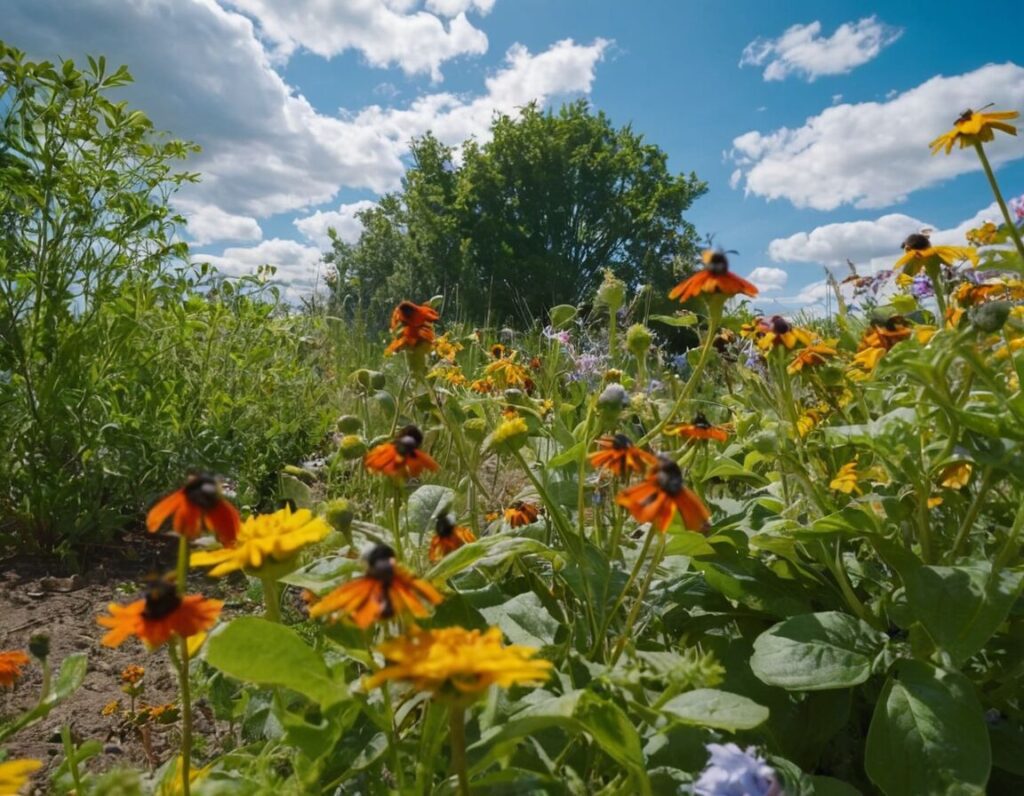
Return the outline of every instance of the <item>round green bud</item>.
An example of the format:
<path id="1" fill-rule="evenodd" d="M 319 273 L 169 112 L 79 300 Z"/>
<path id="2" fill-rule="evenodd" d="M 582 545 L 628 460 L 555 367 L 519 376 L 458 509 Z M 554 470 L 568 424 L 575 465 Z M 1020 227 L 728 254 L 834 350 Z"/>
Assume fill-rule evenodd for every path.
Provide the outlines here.
<path id="1" fill-rule="evenodd" d="M 361 458 L 365 455 L 368 449 L 366 441 L 360 436 L 356 434 L 348 434 L 343 436 L 339 444 L 338 455 L 345 460 L 353 460 Z"/>
<path id="2" fill-rule="evenodd" d="M 362 428 L 363 423 L 361 419 L 354 415 L 343 415 L 337 419 L 337 429 L 344 434 L 351 434 L 359 432 Z"/>

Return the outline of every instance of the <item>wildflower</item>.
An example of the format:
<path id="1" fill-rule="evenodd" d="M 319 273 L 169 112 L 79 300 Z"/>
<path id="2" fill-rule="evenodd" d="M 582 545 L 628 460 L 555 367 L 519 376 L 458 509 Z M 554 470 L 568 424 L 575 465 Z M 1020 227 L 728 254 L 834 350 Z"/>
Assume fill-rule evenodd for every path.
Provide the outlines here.
<path id="1" fill-rule="evenodd" d="M 817 367 L 826 363 L 828 359 L 837 355 L 837 350 L 827 343 L 817 342 L 800 349 L 787 368 L 787 372 L 791 375 L 800 372 L 805 368 Z"/>
<path id="2" fill-rule="evenodd" d="M 208 574 L 213 577 L 220 577 L 242 569 L 249 571 L 258 570 L 267 562 L 284 561 L 292 557 L 303 547 L 322 540 L 331 530 L 326 522 L 305 509 L 294 512 L 288 506 L 274 513 L 250 516 L 243 523 L 234 547 L 192 553 L 190 561 L 192 567 L 212 567 Z"/>
<path id="3" fill-rule="evenodd" d="M 145 670 L 143 666 L 133 664 L 125 667 L 122 671 L 120 675 L 121 682 L 127 685 L 136 685 L 144 678 Z"/>
<path id="4" fill-rule="evenodd" d="M 605 268 L 603 274 L 602 284 L 598 287 L 595 298 L 597 304 L 608 308 L 613 312 L 617 311 L 625 302 L 626 294 L 626 284 L 609 269 Z"/>
<path id="5" fill-rule="evenodd" d="M 684 485 L 681 471 L 677 463 L 667 456 L 659 454 L 657 465 L 651 469 L 645 481 L 620 492 L 616 498 L 618 504 L 627 508 L 639 523 L 653 522 L 660 532 L 666 531 L 677 510 L 686 528 L 695 532 L 707 528 L 710 512 L 698 496 Z"/>
<path id="6" fill-rule="evenodd" d="M 621 411 L 629 405 L 629 397 L 627 392 L 623 386 L 616 382 L 612 382 L 600 393 L 597 399 L 597 407 L 603 411 L 614 413 Z"/>
<path id="7" fill-rule="evenodd" d="M 524 418 L 514 412 L 514 415 L 500 423 L 490 435 L 485 445 L 488 449 L 506 453 L 512 453 L 519 449 L 527 440 L 529 433 L 529 429 Z"/>
<path id="8" fill-rule="evenodd" d="M 827 413 L 828 409 L 826 404 L 824 409 L 820 406 L 807 409 L 798 417 L 796 424 L 797 431 L 801 439 L 805 437 L 823 420 Z"/>
<path id="9" fill-rule="evenodd" d="M 712 440 L 724 442 L 728 439 L 729 431 L 725 426 L 716 426 L 711 424 L 702 413 L 697 413 L 691 423 L 684 423 L 671 425 L 665 430 L 666 435 L 676 436 L 696 440 Z"/>
<path id="10" fill-rule="evenodd" d="M 621 478 L 625 478 L 632 472 L 642 473 L 657 463 L 657 459 L 654 455 L 638 447 L 624 434 L 616 434 L 612 436 L 603 436 L 597 440 L 597 445 L 601 449 L 587 456 L 590 463 L 595 469 L 606 470 Z"/>
<path id="11" fill-rule="evenodd" d="M 489 377 L 496 383 L 506 387 L 525 387 L 530 381 L 529 373 L 526 368 L 516 362 L 517 352 L 512 352 L 511 354 L 497 358 L 491 363 L 485 367 L 484 372 L 485 377 Z"/>
<path id="12" fill-rule="evenodd" d="M 877 367 L 878 363 L 885 354 L 887 349 L 880 347 L 869 347 L 861 350 L 853 356 L 852 364 L 866 372 L 871 372 Z"/>
<path id="13" fill-rule="evenodd" d="M 440 359 L 449 363 L 454 363 L 457 355 L 463 348 L 462 344 L 455 341 L 450 341 L 448 332 L 434 340 L 432 349 L 434 354 Z"/>
<path id="14" fill-rule="evenodd" d="M 532 503 L 524 501 L 516 501 L 504 510 L 503 515 L 505 520 L 513 529 L 531 524 L 538 520 L 540 513 L 540 508 Z"/>
<path id="15" fill-rule="evenodd" d="M 940 136 L 930 143 L 933 155 L 944 149 L 948 156 L 954 145 L 958 143 L 961 149 L 978 143 L 989 142 L 994 139 L 994 130 L 999 130 L 1011 135 L 1016 135 L 1016 128 L 1006 122 L 1019 116 L 1016 111 L 997 111 L 988 113 L 978 112 L 968 109 L 955 121 L 953 129 Z"/>
<path id="16" fill-rule="evenodd" d="M 453 365 L 445 363 L 431 369 L 427 374 L 427 378 L 443 381 L 451 386 L 457 387 L 466 385 L 468 380 L 458 365 Z"/>
<path id="17" fill-rule="evenodd" d="M 638 323 L 630 326 L 626 333 L 626 344 L 627 348 L 637 359 L 641 359 L 645 356 L 651 345 L 653 340 L 652 332 L 643 324 Z"/>
<path id="18" fill-rule="evenodd" d="M 1010 211 L 1014 214 L 1014 218 L 1018 221 L 1024 221 L 1024 195 L 1010 199 L 1008 203 Z"/>
<path id="19" fill-rule="evenodd" d="M 108 717 L 115 715 L 121 710 L 121 702 L 118 698 L 105 704 L 101 711 L 101 716 Z"/>
<path id="20" fill-rule="evenodd" d="M 918 299 L 928 298 L 934 295 L 934 289 L 930 278 L 924 274 L 919 274 L 913 277 L 910 287 L 910 292 L 912 296 Z"/>
<path id="21" fill-rule="evenodd" d="M 376 446 L 365 455 L 364 462 L 367 469 L 394 478 L 405 478 L 416 477 L 424 470 L 436 471 L 440 467 L 431 456 L 420 449 L 424 439 L 423 434 L 417 426 L 409 425 L 401 429 L 393 441 Z"/>
<path id="22" fill-rule="evenodd" d="M 741 335 L 753 338 L 757 346 L 764 351 L 769 351 L 777 347 L 783 347 L 790 351 L 798 344 L 806 346 L 811 344 L 812 336 L 809 331 L 792 325 L 788 320 L 781 316 L 777 315 L 768 318 L 759 318 L 752 324 L 744 325 Z"/>
<path id="23" fill-rule="evenodd" d="M 706 747 L 710 753 L 708 764 L 694 785 L 695 796 L 783 796 L 775 771 L 762 758 L 758 757 L 754 747 L 748 747 L 745 751 L 734 743 L 720 744 L 711 743 Z"/>
<path id="24" fill-rule="evenodd" d="M 452 516 L 448 514 L 442 514 L 436 520 L 435 533 L 431 539 L 429 549 L 429 561 L 434 562 L 438 561 L 446 555 L 464 545 L 474 542 L 476 538 L 471 529 L 465 526 L 457 525 Z"/>
<path id="25" fill-rule="evenodd" d="M 349 501 L 343 498 L 338 498 L 328 502 L 325 506 L 323 511 L 325 519 L 329 525 L 342 534 L 347 534 L 351 527 L 354 517 L 354 512 Z"/>
<path id="26" fill-rule="evenodd" d="M 904 272 L 912 276 L 916 275 L 922 268 L 944 265 L 952 266 L 959 262 L 968 260 L 976 267 L 979 261 L 979 257 L 976 250 L 972 247 L 933 246 L 928 236 L 921 233 L 915 233 L 908 236 L 901 246 L 905 253 L 895 264 L 894 268 L 902 268 Z"/>
<path id="27" fill-rule="evenodd" d="M 728 260 L 724 252 L 708 249 L 701 254 L 704 268 L 679 284 L 670 291 L 669 298 L 684 302 L 703 294 L 718 294 L 729 297 L 742 293 L 752 297 L 758 295 L 758 289 L 751 283 L 729 272 Z"/>
<path id="28" fill-rule="evenodd" d="M 492 393 L 495 389 L 495 382 L 490 378 L 483 378 L 472 381 L 469 385 L 469 389 L 474 392 L 482 394 L 487 394 Z"/>
<path id="29" fill-rule="evenodd" d="M 29 781 L 31 775 L 42 767 L 42 762 L 34 759 L 18 759 L 0 762 L 0 794 L 7 796 L 15 796 Z"/>
<path id="30" fill-rule="evenodd" d="M 946 488 L 953 489 L 961 489 L 969 483 L 972 473 L 972 463 L 965 461 L 961 461 L 947 466 L 940 471 L 938 478 L 940 485 Z"/>
<path id="31" fill-rule="evenodd" d="M 830 482 L 830 488 L 848 495 L 855 492 L 859 493 L 858 481 L 860 476 L 857 470 L 857 460 L 856 459 L 843 465 L 839 470 L 836 476 Z"/>
<path id="32" fill-rule="evenodd" d="M 548 679 L 552 666 L 550 661 L 534 658 L 537 649 L 518 645 L 503 646 L 501 629 L 493 627 L 483 632 L 456 627 L 449 627 L 430 630 L 412 629 L 408 635 L 382 642 L 376 649 L 386 658 L 387 665 L 364 682 L 369 689 L 391 680 L 409 681 L 418 691 L 455 697 L 480 694 L 494 684 L 507 689 L 516 685 L 539 685 Z"/>
<path id="33" fill-rule="evenodd" d="M 98 616 L 98 624 L 110 630 L 101 641 L 104 646 L 117 647 L 133 634 L 152 648 L 159 647 L 168 641 L 172 635 L 188 638 L 211 628 L 220 614 L 223 605 L 222 601 L 205 598 L 199 594 L 179 596 L 172 581 L 166 579 L 152 580 L 144 598 L 127 605 L 109 604 L 108 609 L 110 616 Z"/>
<path id="34" fill-rule="evenodd" d="M 366 574 L 339 586 L 310 607 L 309 613 L 312 618 L 329 615 L 333 618 L 345 617 L 362 629 L 368 628 L 373 622 L 405 614 L 420 618 L 428 615 L 426 604 L 438 605 L 442 600 L 441 595 L 426 581 L 418 578 L 396 562 L 394 551 L 388 545 L 378 544 L 369 551 L 365 558 Z"/>
<path id="35" fill-rule="evenodd" d="M 20 650 L 11 650 L 13 651 L 0 652 L 0 686 L 10 687 L 22 676 L 22 668 L 28 664 L 30 660 L 29 656 L 24 652 Z"/>
<path id="36" fill-rule="evenodd" d="M 978 227 L 970 230 L 966 233 L 966 238 L 969 243 L 975 246 L 982 246 L 991 245 L 997 242 L 998 228 L 996 224 L 991 221 L 986 221 Z"/>
<path id="37" fill-rule="evenodd" d="M 418 305 L 409 301 L 402 301 L 395 309 L 392 314 L 390 327 L 393 332 L 401 326 L 401 333 L 385 348 L 385 355 L 389 356 L 402 349 L 416 349 L 422 344 L 432 345 L 435 339 L 433 325 L 440 317 L 437 311 L 426 305 Z"/>
<path id="38" fill-rule="evenodd" d="M 190 539 L 195 538 L 204 529 L 213 531 L 220 543 L 225 546 L 232 545 L 240 527 L 240 518 L 237 510 L 232 503 L 223 496 L 218 480 L 207 474 L 198 474 L 190 477 L 183 487 L 158 501 L 147 514 L 146 522 L 149 532 L 156 532 L 169 519 L 173 518 L 173 528 L 175 532 Z"/>

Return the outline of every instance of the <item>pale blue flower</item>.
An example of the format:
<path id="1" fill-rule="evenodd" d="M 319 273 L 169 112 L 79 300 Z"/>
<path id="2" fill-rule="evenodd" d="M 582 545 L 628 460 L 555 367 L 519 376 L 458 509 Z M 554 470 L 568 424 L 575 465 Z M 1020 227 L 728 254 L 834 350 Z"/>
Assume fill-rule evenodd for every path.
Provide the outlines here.
<path id="1" fill-rule="evenodd" d="M 710 757 L 708 764 L 694 785 L 694 793 L 698 796 L 783 796 L 774 770 L 761 758 L 757 756 L 754 746 L 744 750 L 732 742 L 726 744 L 706 744 Z"/>

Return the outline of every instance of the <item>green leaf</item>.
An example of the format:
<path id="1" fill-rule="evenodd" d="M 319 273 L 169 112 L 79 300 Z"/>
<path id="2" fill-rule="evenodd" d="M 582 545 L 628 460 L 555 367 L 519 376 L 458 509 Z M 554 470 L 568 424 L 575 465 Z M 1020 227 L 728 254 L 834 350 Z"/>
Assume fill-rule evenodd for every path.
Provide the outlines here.
<path id="1" fill-rule="evenodd" d="M 692 557 L 697 556 L 712 555 L 716 551 L 702 534 L 690 531 L 670 529 L 664 552 L 666 556 L 675 555 Z"/>
<path id="2" fill-rule="evenodd" d="M 555 571 L 564 566 L 561 554 L 539 541 L 526 537 L 496 535 L 485 537 L 475 542 L 463 546 L 445 556 L 426 573 L 425 578 L 432 581 L 446 580 L 474 565 L 481 567 L 493 567 L 514 556 L 531 554 L 541 556 L 551 561 Z"/>
<path id="3" fill-rule="evenodd" d="M 438 485 L 428 484 L 419 487 L 409 496 L 406 517 L 406 522 L 409 533 L 418 535 L 421 539 L 432 534 L 437 518 L 450 509 L 454 498 L 454 491 L 450 488 Z"/>
<path id="4" fill-rule="evenodd" d="M 543 647 L 553 643 L 555 635 L 559 628 L 559 623 L 547 610 L 534 592 L 526 592 L 512 598 L 501 605 L 481 608 L 480 612 L 491 625 L 497 625 L 513 643 L 534 647 Z"/>
<path id="5" fill-rule="evenodd" d="M 293 475 L 282 473 L 279 476 L 279 486 L 282 499 L 290 501 L 293 503 L 296 509 L 311 508 L 313 503 L 312 492 L 309 486 Z"/>
<path id="6" fill-rule="evenodd" d="M 560 329 L 567 327 L 576 317 L 579 312 L 575 306 L 566 304 L 553 306 L 549 310 L 549 317 L 553 328 Z"/>
<path id="7" fill-rule="evenodd" d="M 582 441 L 575 444 L 552 457 L 547 462 L 548 468 L 556 468 L 565 466 L 571 464 L 577 463 L 583 455 L 586 449 L 586 444 Z"/>
<path id="8" fill-rule="evenodd" d="M 306 589 L 316 593 L 320 593 L 329 587 L 333 587 L 343 578 L 364 569 L 364 562 L 340 555 L 330 555 L 312 562 L 298 569 L 279 578 L 279 582 Z"/>
<path id="9" fill-rule="evenodd" d="M 746 479 L 758 484 L 764 484 L 768 482 L 763 477 L 749 470 L 739 463 L 726 457 L 719 457 L 703 474 L 701 480 L 705 483 L 713 479 L 727 480 L 732 479 Z"/>
<path id="10" fill-rule="evenodd" d="M 326 707 L 343 700 L 347 695 L 345 687 L 332 679 L 320 655 L 303 641 L 294 631 L 282 625 L 257 617 L 239 617 L 211 635 L 206 645 L 206 662 L 236 679 L 265 686 L 281 686 L 293 690 Z"/>
<path id="11" fill-rule="evenodd" d="M 1003 569 L 993 575 L 991 562 L 975 561 L 963 566 L 906 566 L 900 571 L 912 613 L 924 626 L 937 645 L 949 653 L 958 667 L 981 649 L 1006 619 L 1024 584 L 1024 573 Z"/>
<path id="12" fill-rule="evenodd" d="M 750 663 L 753 673 L 765 683 L 791 690 L 820 690 L 851 687 L 867 680 L 871 673 L 872 662 L 885 643 L 885 636 L 857 618 L 841 612 L 824 612 L 797 616 L 780 623 L 761 634 L 755 641 Z"/>
<path id="13" fill-rule="evenodd" d="M 703 688 L 687 692 L 671 699 L 660 710 L 672 720 L 689 725 L 715 728 L 731 732 L 753 729 L 767 720 L 769 716 L 769 709 L 743 696 L 714 689 Z"/>
<path id="14" fill-rule="evenodd" d="M 909 660 L 901 663 L 885 685 L 877 703 L 868 733 L 865 755 L 865 766 L 868 776 L 888 796 L 919 794 L 984 794 L 991 766 L 991 749 L 983 714 L 970 681 L 961 674 L 942 671 L 922 662 Z"/>
<path id="15" fill-rule="evenodd" d="M 794 581 L 785 581 L 762 563 L 754 559 L 721 553 L 712 559 L 693 559 L 690 566 L 702 572 L 708 585 L 726 597 L 755 610 L 762 611 L 781 618 L 809 612 L 811 606 L 802 596 L 800 590 Z"/>
<path id="16" fill-rule="evenodd" d="M 676 315 L 653 314 L 649 316 L 649 320 L 665 324 L 669 326 L 680 328 L 690 327 L 697 323 L 698 317 L 695 313 L 685 310 Z"/>

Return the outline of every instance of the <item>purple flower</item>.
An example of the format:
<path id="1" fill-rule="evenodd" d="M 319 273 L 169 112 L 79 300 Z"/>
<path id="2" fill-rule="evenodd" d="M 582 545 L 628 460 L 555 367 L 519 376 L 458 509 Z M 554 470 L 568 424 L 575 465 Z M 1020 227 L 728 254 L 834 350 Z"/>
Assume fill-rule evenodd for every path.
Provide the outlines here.
<path id="1" fill-rule="evenodd" d="M 1024 221 L 1024 195 L 1020 196 L 1009 200 L 1009 208 L 1017 221 Z"/>
<path id="2" fill-rule="evenodd" d="M 774 770 L 761 758 L 757 756 L 754 746 L 744 750 L 732 742 L 726 744 L 706 744 L 710 755 L 708 764 L 693 787 L 696 796 L 784 796 Z"/>
<path id="3" fill-rule="evenodd" d="M 911 294 L 918 299 L 926 298 L 934 295 L 933 287 L 930 279 L 927 275 L 919 274 L 913 278 L 910 288 Z"/>
<path id="4" fill-rule="evenodd" d="M 571 342 L 570 332 L 566 330 L 555 330 L 550 326 L 546 326 L 543 330 L 544 337 L 550 340 L 555 340 L 564 346 L 568 347 Z"/>

